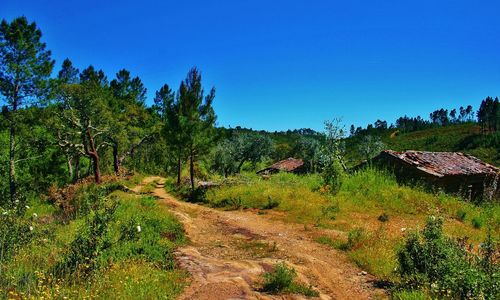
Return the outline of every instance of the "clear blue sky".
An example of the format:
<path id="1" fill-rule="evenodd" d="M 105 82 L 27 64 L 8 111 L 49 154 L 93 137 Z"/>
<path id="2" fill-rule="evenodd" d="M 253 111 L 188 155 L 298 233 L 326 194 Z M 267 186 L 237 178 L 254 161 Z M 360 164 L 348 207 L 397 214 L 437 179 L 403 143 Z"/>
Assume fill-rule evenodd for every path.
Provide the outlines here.
<path id="1" fill-rule="evenodd" d="M 215 86 L 217 90 L 215 105 L 219 125 L 251 127 L 257 129 L 278 130 L 307 127 L 320 130 L 325 119 L 341 116 L 345 124 L 367 125 L 379 118 L 392 122 L 400 115 L 421 115 L 427 118 L 430 111 L 441 107 L 450 108 L 470 104 L 476 109 L 480 100 L 489 95 L 500 96 L 500 5 L 498 1 L 427 1 L 259 1 L 242 0 L 220 1 L 117 1 L 113 4 L 102 1 L 54 1 L 0 0 L 0 18 L 12 19 L 23 14 L 38 24 L 44 35 L 44 39 L 57 61 L 57 72 L 63 59 L 68 57 L 81 69 L 91 64 L 104 70 L 111 79 L 120 68 L 126 68 L 145 82 L 150 102 L 155 92 L 164 82 L 177 88 L 190 67 L 197 66 L 201 69 L 206 89 Z"/>

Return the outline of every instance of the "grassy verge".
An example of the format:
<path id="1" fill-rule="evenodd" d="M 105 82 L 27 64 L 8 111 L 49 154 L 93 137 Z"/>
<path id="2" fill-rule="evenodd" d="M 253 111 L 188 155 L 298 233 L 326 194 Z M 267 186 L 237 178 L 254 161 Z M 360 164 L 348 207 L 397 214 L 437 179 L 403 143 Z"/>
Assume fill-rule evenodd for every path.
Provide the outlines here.
<path id="1" fill-rule="evenodd" d="M 120 183 L 98 185 L 90 184 L 76 188 L 72 199 L 61 198 L 69 203 L 65 206 L 56 207 L 47 201 L 33 200 L 29 208 L 22 217 L 14 217 L 11 221 L 19 227 L 17 239 L 25 239 L 19 243 L 9 243 L 15 246 L 0 260 L 0 294 L 0 298 L 97 298 L 101 299 L 118 298 L 126 299 L 135 298 L 150 299 L 154 298 L 173 299 L 180 294 L 187 281 L 188 274 L 176 268 L 173 257 L 174 249 L 185 242 L 183 227 L 172 214 L 157 204 L 155 199 L 145 196 L 138 196 L 125 193 L 116 188 Z M 72 212 L 68 215 L 62 212 L 63 208 Z M 6 221 L 8 214 L 4 214 L 1 221 Z"/>

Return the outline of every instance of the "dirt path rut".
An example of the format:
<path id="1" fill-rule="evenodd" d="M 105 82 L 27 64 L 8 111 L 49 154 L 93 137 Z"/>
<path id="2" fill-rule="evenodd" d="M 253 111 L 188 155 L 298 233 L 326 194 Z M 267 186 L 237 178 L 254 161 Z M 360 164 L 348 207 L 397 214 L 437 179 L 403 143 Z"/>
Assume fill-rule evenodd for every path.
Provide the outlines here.
<path id="1" fill-rule="evenodd" d="M 303 225 L 284 223 L 272 219 L 268 216 L 249 211 L 221 211 L 198 205 L 180 201 L 168 194 L 164 188 L 164 179 L 160 177 L 147 177 L 141 185 L 154 181 L 159 183 L 152 193 L 177 216 L 183 224 L 190 242 L 188 245 L 177 250 L 176 257 L 181 267 L 189 271 L 193 280 L 180 299 L 303 299 L 298 295 L 268 295 L 258 291 L 259 281 L 263 272 L 271 270 L 276 262 L 284 261 L 296 269 L 299 281 L 311 286 L 320 293 L 319 299 L 373 299 L 386 298 L 383 290 L 378 289 L 373 286 L 375 279 L 372 275 L 360 275 L 361 270 L 350 263 L 344 255 L 326 246 L 319 244 L 313 240 L 313 230 L 305 228 Z"/>

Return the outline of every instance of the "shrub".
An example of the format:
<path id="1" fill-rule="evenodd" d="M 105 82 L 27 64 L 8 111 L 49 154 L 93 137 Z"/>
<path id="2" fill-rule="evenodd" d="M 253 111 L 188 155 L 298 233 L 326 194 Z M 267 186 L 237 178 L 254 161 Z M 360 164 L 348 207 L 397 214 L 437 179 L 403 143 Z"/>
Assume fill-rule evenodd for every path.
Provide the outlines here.
<path id="1" fill-rule="evenodd" d="M 289 267 L 284 263 L 278 263 L 274 268 L 272 272 L 264 274 L 263 290 L 267 292 L 276 293 L 282 292 L 290 288 L 297 275 L 295 269 Z"/>
<path id="2" fill-rule="evenodd" d="M 279 263 L 274 266 L 274 270 L 271 272 L 263 274 L 264 279 L 263 286 L 262 290 L 266 292 L 273 293 L 291 293 L 302 294 L 309 297 L 316 297 L 320 294 L 309 286 L 301 284 L 296 283 L 295 281 L 297 274 L 294 268 L 288 266 L 284 263 Z"/>
<path id="3" fill-rule="evenodd" d="M 0 217 L 0 267 L 5 262 L 10 259 L 13 254 L 21 247 L 29 242 L 33 238 L 34 234 L 32 229 L 31 222 L 15 214 L 15 210 L 2 210 Z"/>
<path id="4" fill-rule="evenodd" d="M 279 201 L 275 200 L 270 196 L 268 196 L 267 203 L 261 207 L 263 208 L 261 209 L 272 209 L 278 207 L 280 203 Z"/>
<path id="5" fill-rule="evenodd" d="M 471 220 L 471 224 L 472 224 L 474 228 L 478 229 L 483 227 L 484 223 L 484 219 L 483 219 L 480 217 L 475 217 Z"/>
<path id="6" fill-rule="evenodd" d="M 384 212 L 384 213 L 381 214 L 378 218 L 379 221 L 382 222 L 387 222 L 389 220 L 389 216 L 388 214 Z"/>
<path id="7" fill-rule="evenodd" d="M 116 201 L 109 205 L 104 205 L 104 207 L 93 211 L 93 215 L 87 220 L 86 224 L 71 243 L 65 255 L 53 268 L 53 273 L 58 277 L 63 277 L 67 275 L 74 274 L 81 275 L 85 277 L 91 273 L 97 266 L 98 262 L 98 256 L 106 249 L 111 246 L 109 241 L 106 236 L 108 229 L 108 224 L 112 219 L 117 206 Z"/>
<path id="8" fill-rule="evenodd" d="M 332 194 L 336 194 L 340 189 L 344 180 L 345 175 L 343 168 L 341 164 L 338 160 L 334 160 L 324 168 L 322 173 L 324 181 L 328 186 L 328 191 Z"/>
<path id="9" fill-rule="evenodd" d="M 499 252 L 496 244 L 489 234 L 487 241 L 482 244 L 479 255 L 471 251 L 472 247 L 468 246 L 465 240 L 458 242 L 449 238 L 443 234 L 443 222 L 441 218 L 430 217 L 427 221 L 425 228 L 420 232 L 413 232 L 408 235 L 404 245 L 398 252 L 399 273 L 401 277 L 404 289 L 418 289 L 427 290 L 433 295 L 439 298 L 482 299 L 498 299 L 500 295 L 500 265 L 494 258 Z"/>
<path id="10" fill-rule="evenodd" d="M 356 228 L 348 232 L 348 238 L 346 246 L 346 249 L 351 249 L 359 247 L 366 238 L 367 236 L 365 229 L 361 228 Z"/>
<path id="11" fill-rule="evenodd" d="M 462 222 L 465 221 L 467 213 L 463 208 L 461 208 L 457 210 L 456 215 L 456 219 Z"/>

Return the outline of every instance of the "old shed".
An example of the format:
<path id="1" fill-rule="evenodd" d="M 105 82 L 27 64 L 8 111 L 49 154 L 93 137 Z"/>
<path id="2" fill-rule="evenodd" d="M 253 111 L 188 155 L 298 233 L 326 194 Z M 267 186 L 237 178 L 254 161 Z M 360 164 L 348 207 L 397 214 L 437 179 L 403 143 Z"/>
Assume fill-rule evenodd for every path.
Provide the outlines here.
<path id="1" fill-rule="evenodd" d="M 287 158 L 287 159 L 279 161 L 266 168 L 261 170 L 256 173 L 260 175 L 267 174 L 273 174 L 282 171 L 294 173 L 300 173 L 304 171 L 304 163 L 302 160 L 293 158 Z"/>
<path id="2" fill-rule="evenodd" d="M 431 187 L 441 189 L 449 193 L 458 194 L 468 199 L 487 198 L 487 199 L 500 198 L 498 184 L 500 173 L 500 169 L 492 165 L 486 163 L 473 156 L 457 152 L 434 152 L 414 151 L 398 152 L 390 150 L 385 150 L 371 160 L 374 165 L 386 167 L 394 172 L 398 180 L 411 181 L 419 182 Z"/>

